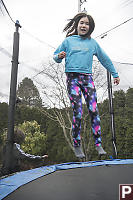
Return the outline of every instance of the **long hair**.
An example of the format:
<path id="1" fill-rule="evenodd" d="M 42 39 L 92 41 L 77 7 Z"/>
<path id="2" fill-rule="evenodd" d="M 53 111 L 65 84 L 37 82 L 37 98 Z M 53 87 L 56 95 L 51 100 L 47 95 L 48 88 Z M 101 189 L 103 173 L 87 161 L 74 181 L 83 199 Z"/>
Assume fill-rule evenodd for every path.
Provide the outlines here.
<path id="1" fill-rule="evenodd" d="M 66 37 L 74 35 L 78 35 L 77 29 L 78 25 L 79 22 L 82 17 L 87 17 L 89 21 L 89 30 L 87 34 L 86 33 L 86 37 L 90 37 L 90 36 L 93 31 L 95 27 L 95 23 L 93 18 L 89 15 L 85 13 L 81 12 L 83 13 L 78 13 L 77 15 L 72 18 L 74 19 L 70 19 L 70 21 L 65 27 L 63 30 L 63 32 L 66 32 Z"/>

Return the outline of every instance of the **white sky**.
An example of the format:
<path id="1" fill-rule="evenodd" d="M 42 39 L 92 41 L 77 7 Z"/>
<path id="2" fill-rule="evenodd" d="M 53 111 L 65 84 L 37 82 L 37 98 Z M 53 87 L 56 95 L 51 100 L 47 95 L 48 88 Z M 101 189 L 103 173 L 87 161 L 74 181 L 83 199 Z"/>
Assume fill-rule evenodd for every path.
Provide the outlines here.
<path id="1" fill-rule="evenodd" d="M 19 31 L 20 33 L 20 47 L 19 60 L 20 62 L 18 72 L 18 83 L 22 81 L 23 78 L 27 76 L 31 79 L 38 72 L 36 71 L 42 69 L 41 63 L 45 63 L 48 59 L 52 57 L 54 50 L 55 49 L 50 47 L 52 46 L 56 48 L 63 40 L 65 36 L 62 32 L 64 27 L 70 18 L 77 14 L 78 10 L 78 0 L 37 0 L 39 1 L 31 0 L 3 0 L 10 14 L 14 21 L 19 20 L 22 27 Z M 85 8 L 89 14 L 93 17 L 95 21 L 96 27 L 92 35 L 93 39 L 94 38 L 99 35 L 133 17 L 133 0 L 87 0 L 87 2 L 82 5 L 82 10 Z M 133 31 L 133 19 L 118 28 L 108 33 L 108 35 L 103 39 L 98 38 L 96 39 L 101 46 L 113 61 L 131 63 L 133 63 L 133 41 L 132 37 Z M 9 52 L 12 56 L 13 34 L 15 30 L 15 26 L 4 11 L 4 16 L 0 13 L 0 22 L 1 26 L 0 31 L 0 101 L 8 101 L 8 98 L 10 87 L 11 58 L 4 54 L 4 51 L 1 51 L 1 48 L 3 48 Z M 124 86 L 124 84 L 129 85 L 129 87 L 133 87 L 132 75 L 133 73 L 133 65 L 122 65 L 118 68 L 121 73 L 123 82 L 121 81 L 120 87 Z M 40 42 L 34 38 L 35 37 L 44 42 Z M 1 93 L 3 94 L 3 98 L 1 97 Z M 31 34 L 34 36 L 32 38 Z M 127 70 L 124 68 L 127 67 Z M 35 70 L 31 69 L 34 68 Z"/>

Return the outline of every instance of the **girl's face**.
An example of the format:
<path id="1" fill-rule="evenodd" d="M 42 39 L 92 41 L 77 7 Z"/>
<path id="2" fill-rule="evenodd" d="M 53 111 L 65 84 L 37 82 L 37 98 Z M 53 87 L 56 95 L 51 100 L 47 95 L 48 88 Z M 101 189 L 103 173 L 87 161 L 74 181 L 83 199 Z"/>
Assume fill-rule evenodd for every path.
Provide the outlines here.
<path id="1" fill-rule="evenodd" d="M 84 36 L 88 33 L 89 29 L 89 21 L 87 17 L 82 17 L 79 22 L 77 28 L 78 35 L 83 36 Z"/>

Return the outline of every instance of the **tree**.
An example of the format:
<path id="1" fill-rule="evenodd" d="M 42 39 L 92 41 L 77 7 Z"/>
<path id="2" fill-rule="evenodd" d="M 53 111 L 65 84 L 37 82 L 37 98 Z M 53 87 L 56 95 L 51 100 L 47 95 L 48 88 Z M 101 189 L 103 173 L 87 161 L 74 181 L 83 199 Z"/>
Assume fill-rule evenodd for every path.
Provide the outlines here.
<path id="1" fill-rule="evenodd" d="M 126 154 L 128 158 L 132 156 L 133 156 L 133 153 L 130 152 L 133 152 L 133 141 L 132 143 L 133 135 L 133 88 L 129 88 L 126 93 L 126 100 L 125 107 L 126 123 L 126 142 L 125 146 L 126 150 Z"/>
<path id="2" fill-rule="evenodd" d="M 5 133 L 4 135 L 3 131 L 4 133 L 7 128 L 8 122 L 8 104 L 6 103 L 0 103 L 0 166 L 2 163 L 2 157 L 3 151 L 3 147 L 5 143 Z"/>
<path id="3" fill-rule="evenodd" d="M 118 110 L 122 108 L 124 109 L 125 108 L 126 100 L 126 95 L 124 91 L 123 90 L 120 90 L 116 91 L 113 93 L 114 97 L 114 106 L 115 110 L 116 110 L 120 111 Z"/>
<path id="4" fill-rule="evenodd" d="M 0 132 L 5 128 L 7 128 L 8 120 L 8 104 L 6 103 L 0 103 Z"/>
<path id="5" fill-rule="evenodd" d="M 67 142 L 64 138 L 64 136 L 62 132 L 62 129 L 59 124 L 54 121 L 50 119 L 49 120 L 47 124 L 47 151 L 49 158 L 51 164 L 62 162 L 68 162 L 75 161 L 77 160 L 74 155 L 73 151 L 72 151 L 67 143 Z"/>
<path id="6" fill-rule="evenodd" d="M 30 106 L 34 106 L 41 107 L 42 105 L 42 100 L 40 96 L 39 92 L 37 88 L 34 84 L 32 80 L 26 77 L 27 78 L 24 78 L 20 84 L 19 84 L 17 92 L 17 97 L 21 99 L 23 104 L 26 105 Z"/>
<path id="7" fill-rule="evenodd" d="M 40 125 L 35 121 L 30 121 L 32 122 L 27 121 L 22 124 L 18 125 L 18 127 L 17 128 L 23 132 L 24 132 L 25 136 L 26 136 L 24 141 L 21 146 L 23 150 L 27 153 L 37 155 L 42 155 L 46 154 L 46 134 L 45 136 L 44 132 L 40 132 Z"/>
<path id="8" fill-rule="evenodd" d="M 35 121 L 33 120 L 37 121 L 37 122 L 40 126 L 40 130 L 44 132 L 46 132 L 47 127 L 45 126 L 47 126 L 46 123 L 48 119 L 46 115 L 43 114 L 45 113 L 42 113 L 41 109 L 37 107 L 31 107 L 24 105 L 19 104 L 21 105 L 17 106 L 17 107 L 15 115 L 15 125 L 18 126 L 16 125 L 21 124 L 26 121 Z M 43 109 L 45 109 L 44 107 Z"/>
<path id="9" fill-rule="evenodd" d="M 132 142 L 133 132 L 133 127 L 132 123 L 133 119 L 133 106 L 132 102 L 133 94 L 133 89 L 131 88 L 129 88 L 126 92 L 126 93 L 122 90 L 121 90 L 114 92 L 114 109 L 115 121 L 116 121 L 115 125 L 116 135 L 116 139 L 118 155 L 119 158 L 129 158 L 132 156 L 133 148 Z"/>

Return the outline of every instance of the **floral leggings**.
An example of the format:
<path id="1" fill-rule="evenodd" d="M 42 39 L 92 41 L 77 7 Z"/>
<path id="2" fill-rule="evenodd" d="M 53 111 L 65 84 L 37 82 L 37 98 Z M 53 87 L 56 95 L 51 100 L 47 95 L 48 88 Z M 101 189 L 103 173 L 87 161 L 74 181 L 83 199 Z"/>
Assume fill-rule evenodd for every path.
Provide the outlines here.
<path id="1" fill-rule="evenodd" d="M 91 74 L 84 74 L 76 73 L 70 72 L 72 73 L 66 73 L 67 78 L 66 83 L 67 81 L 67 88 L 70 101 L 72 106 L 73 112 L 72 132 L 73 141 L 73 145 L 76 146 L 80 146 L 81 141 L 81 137 L 80 133 L 81 129 L 81 121 L 83 112 L 82 111 L 82 103 L 81 94 L 83 93 L 87 106 L 91 119 L 91 125 L 96 146 L 100 146 L 101 144 L 101 136 L 100 119 L 97 106 L 97 99 L 96 90 L 94 84 L 93 79 Z"/>

